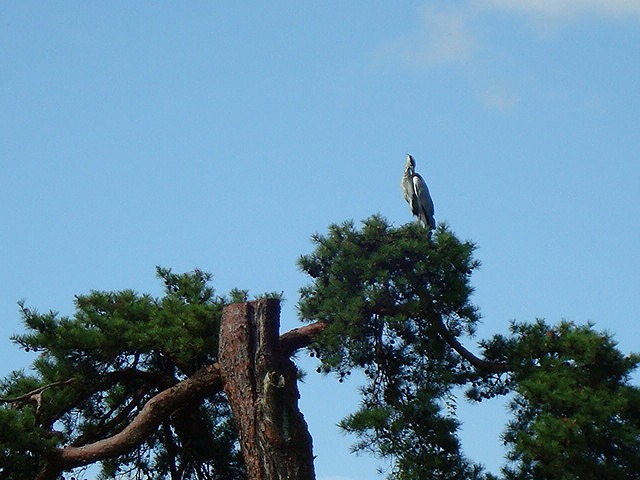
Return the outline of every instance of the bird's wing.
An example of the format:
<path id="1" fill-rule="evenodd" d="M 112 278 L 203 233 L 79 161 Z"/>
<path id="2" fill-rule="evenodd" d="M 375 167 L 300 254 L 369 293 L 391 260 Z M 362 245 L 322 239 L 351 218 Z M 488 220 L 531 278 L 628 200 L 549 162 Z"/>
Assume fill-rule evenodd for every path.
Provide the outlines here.
<path id="1" fill-rule="evenodd" d="M 426 218 L 423 220 L 433 227 L 435 222 L 433 218 L 434 212 L 434 207 L 432 199 L 430 195 L 429 190 L 425 181 L 418 173 L 413 176 L 413 187 L 418 203 L 419 211 L 423 212 Z"/>
<path id="2" fill-rule="evenodd" d="M 412 197 L 414 196 L 413 183 L 411 179 L 405 171 L 402 179 L 401 186 L 404 198 L 410 205 L 412 202 Z"/>

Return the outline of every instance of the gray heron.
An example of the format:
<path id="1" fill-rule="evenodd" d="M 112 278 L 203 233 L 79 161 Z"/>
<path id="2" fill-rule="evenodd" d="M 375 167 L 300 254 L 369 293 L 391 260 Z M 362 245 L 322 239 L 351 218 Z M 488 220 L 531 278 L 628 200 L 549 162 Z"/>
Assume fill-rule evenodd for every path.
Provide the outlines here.
<path id="1" fill-rule="evenodd" d="M 434 216 L 434 206 L 427 185 L 422 176 L 415 172 L 415 161 L 412 156 L 408 154 L 404 173 L 402 179 L 401 185 L 404 197 L 409 204 L 413 215 L 418 218 L 418 222 L 426 228 L 433 229 L 436 227 Z"/>

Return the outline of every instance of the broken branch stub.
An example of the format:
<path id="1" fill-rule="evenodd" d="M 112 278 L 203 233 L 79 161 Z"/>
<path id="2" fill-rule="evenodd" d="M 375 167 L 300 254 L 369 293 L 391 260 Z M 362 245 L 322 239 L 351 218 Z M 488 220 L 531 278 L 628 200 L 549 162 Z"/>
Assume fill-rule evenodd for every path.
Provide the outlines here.
<path id="1" fill-rule="evenodd" d="M 224 308 L 220 334 L 219 361 L 223 377 L 224 390 L 229 401 L 239 433 L 241 448 L 250 480 L 283 480 L 288 479 L 311 480 L 315 478 L 313 465 L 312 444 L 305 420 L 298 407 L 297 370 L 291 359 L 281 353 L 279 341 L 279 326 L 280 304 L 278 299 L 261 299 L 256 301 L 229 305 Z"/>

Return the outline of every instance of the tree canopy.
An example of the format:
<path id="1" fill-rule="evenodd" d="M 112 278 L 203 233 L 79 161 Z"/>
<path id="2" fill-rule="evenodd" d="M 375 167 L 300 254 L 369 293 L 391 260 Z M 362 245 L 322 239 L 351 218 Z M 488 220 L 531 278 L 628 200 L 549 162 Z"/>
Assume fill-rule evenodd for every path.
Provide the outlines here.
<path id="1" fill-rule="evenodd" d="M 158 299 L 129 290 L 117 292 L 93 292 L 75 298 L 76 311 L 73 317 L 60 317 L 55 311 L 42 314 L 21 305 L 21 313 L 28 332 L 12 339 L 25 350 L 39 352 L 31 373 L 14 372 L 1 384 L 5 407 L 0 410 L 0 478 L 34 479 L 41 470 L 52 448 L 66 445 L 81 446 L 109 437 L 123 430 L 154 396 L 217 361 L 218 331 L 224 298 L 217 297 L 208 283 L 212 276 L 197 270 L 191 273 L 175 274 L 167 269 L 158 268 L 157 272 L 164 284 L 165 295 Z M 243 465 L 236 448 L 236 434 L 231 422 L 229 407 L 222 394 L 217 393 L 206 397 L 195 407 L 191 404 L 176 409 L 134 449 L 102 462 L 102 478 L 108 478 L 132 472 L 143 477 L 204 478 L 236 479 L 243 473 Z"/>
<path id="2" fill-rule="evenodd" d="M 457 433 L 460 425 L 455 406 L 460 391 L 472 402 L 509 394 L 511 418 L 502 435 L 509 459 L 500 476 L 506 480 L 613 478 L 640 478 L 640 392 L 630 378 L 640 359 L 637 355 L 620 352 L 610 334 L 567 321 L 552 325 L 543 320 L 511 323 L 510 332 L 479 341 L 474 353 L 462 344 L 470 342 L 480 319 L 479 308 L 472 303 L 471 275 L 479 266 L 472 242 L 459 240 L 446 225 L 439 225 L 431 237 L 416 223 L 395 228 L 377 214 L 357 226 L 353 222 L 331 225 L 326 234 L 313 235 L 314 251 L 299 258 L 299 266 L 312 280 L 301 289 L 298 311 L 307 326 L 280 336 L 284 357 L 305 346 L 319 360 L 318 373 L 335 373 L 341 381 L 359 369 L 366 379 L 359 408 L 340 422 L 340 427 L 356 437 L 354 450 L 392 459 L 393 467 L 387 474 L 392 479 L 496 479 L 474 460 L 466 458 Z M 13 372 L 0 384 L 0 479 L 43 479 L 54 466 L 102 462 L 102 478 L 241 479 L 247 476 L 238 445 L 238 434 L 227 399 L 220 386 L 218 349 L 221 319 L 226 305 L 247 300 L 247 292 L 238 289 L 219 297 L 210 285 L 211 275 L 198 270 L 180 275 L 159 267 L 157 273 L 164 285 L 164 296 L 157 298 L 132 291 L 95 292 L 75 297 L 75 314 L 40 313 L 20 303 L 26 332 L 12 338 L 23 349 L 39 353 L 30 371 Z M 96 446 L 109 447 L 107 456 L 82 457 L 82 463 L 62 462 L 66 455 L 98 451 Z"/>

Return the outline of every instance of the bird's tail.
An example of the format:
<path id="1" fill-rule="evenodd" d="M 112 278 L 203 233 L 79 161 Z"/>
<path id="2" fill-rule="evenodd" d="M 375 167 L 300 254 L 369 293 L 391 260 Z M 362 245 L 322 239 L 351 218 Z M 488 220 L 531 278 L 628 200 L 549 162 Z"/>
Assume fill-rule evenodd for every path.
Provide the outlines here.
<path id="1" fill-rule="evenodd" d="M 430 230 L 435 229 L 436 225 L 435 220 L 433 217 L 429 217 L 424 211 L 420 211 L 418 214 L 418 220 L 419 224 L 423 226 L 425 228 Z"/>

